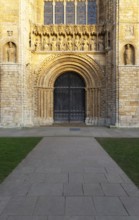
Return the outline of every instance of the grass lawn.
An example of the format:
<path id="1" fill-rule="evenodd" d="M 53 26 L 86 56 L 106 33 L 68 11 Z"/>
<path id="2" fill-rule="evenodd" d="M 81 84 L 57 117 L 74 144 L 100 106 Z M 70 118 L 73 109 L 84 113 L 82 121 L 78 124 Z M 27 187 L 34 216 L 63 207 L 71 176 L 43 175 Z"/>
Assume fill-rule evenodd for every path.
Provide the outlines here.
<path id="1" fill-rule="evenodd" d="M 17 166 L 22 159 L 26 157 L 26 156 L 35 146 L 35 145 L 42 139 L 37 137 L 17 138 L 12 138 L 2 137 L 4 138 L 0 138 L 0 182 L 2 182 L 7 175 Z"/>
<path id="2" fill-rule="evenodd" d="M 139 188 L 139 138 L 95 138 L 108 153 L 117 163 L 125 172 L 133 181 Z"/>

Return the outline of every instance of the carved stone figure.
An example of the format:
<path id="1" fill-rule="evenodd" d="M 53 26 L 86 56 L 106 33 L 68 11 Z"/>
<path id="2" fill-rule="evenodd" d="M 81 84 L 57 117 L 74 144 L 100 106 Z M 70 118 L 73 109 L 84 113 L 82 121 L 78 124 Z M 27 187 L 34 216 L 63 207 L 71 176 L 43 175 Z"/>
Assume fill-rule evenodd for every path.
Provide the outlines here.
<path id="1" fill-rule="evenodd" d="M 103 35 L 100 35 L 98 41 L 98 47 L 99 51 L 103 51 L 104 49 L 104 39 Z"/>
<path id="2" fill-rule="evenodd" d="M 43 50 L 45 51 L 49 51 L 50 49 L 48 39 L 44 38 L 43 41 Z"/>
<path id="3" fill-rule="evenodd" d="M 33 34 L 37 36 L 38 34 L 39 36 L 38 28 L 40 27 L 36 25 L 34 25 Z"/>
<path id="4" fill-rule="evenodd" d="M 96 37 L 94 34 L 91 39 L 91 49 L 92 51 L 96 51 L 97 50 L 97 46 Z"/>
<path id="5" fill-rule="evenodd" d="M 64 37 L 62 35 L 59 39 L 59 49 L 60 51 L 64 51 L 65 49 L 65 44 Z"/>
<path id="6" fill-rule="evenodd" d="M 56 36 L 53 36 L 51 44 L 52 51 L 56 51 L 57 49 L 57 40 Z"/>
<path id="7" fill-rule="evenodd" d="M 80 34 L 81 30 L 80 31 L 81 28 L 79 26 L 75 25 L 74 27 L 74 31 L 75 35 L 76 35 Z"/>
<path id="8" fill-rule="evenodd" d="M 81 50 L 90 51 L 97 51 L 95 50 L 104 51 L 106 45 L 108 44 L 104 42 L 104 35 L 105 31 L 102 27 L 98 26 L 97 29 L 95 25 L 65 25 L 61 24 L 49 25 L 35 25 L 35 24 L 31 26 L 32 28 L 29 37 L 29 46 L 35 51 L 42 51 L 40 50 L 47 51 L 74 51 L 83 51 Z"/>
<path id="9" fill-rule="evenodd" d="M 67 50 L 73 51 L 71 50 L 73 50 L 73 46 L 72 37 L 70 35 L 67 40 Z"/>
<path id="10" fill-rule="evenodd" d="M 73 31 L 71 26 L 67 25 L 65 29 L 67 35 L 72 34 Z"/>
<path id="11" fill-rule="evenodd" d="M 17 57 L 16 47 L 14 43 L 10 42 L 8 44 L 7 52 L 6 50 L 7 60 L 6 58 L 7 62 L 9 62 L 16 63 Z"/>
<path id="12" fill-rule="evenodd" d="M 125 44 L 124 58 L 124 64 L 127 65 L 134 65 L 134 49 L 132 45 L 128 44 L 126 46 Z"/>
<path id="13" fill-rule="evenodd" d="M 84 51 L 88 51 L 89 45 L 88 41 L 88 37 L 86 36 L 85 35 L 83 45 L 83 49 Z"/>
<path id="14" fill-rule="evenodd" d="M 74 50 L 81 50 L 81 44 L 79 35 L 76 35 L 75 37 Z"/>
<path id="15" fill-rule="evenodd" d="M 34 45 L 35 49 L 35 51 L 37 51 L 41 50 L 41 44 L 38 38 L 37 37 Z"/>

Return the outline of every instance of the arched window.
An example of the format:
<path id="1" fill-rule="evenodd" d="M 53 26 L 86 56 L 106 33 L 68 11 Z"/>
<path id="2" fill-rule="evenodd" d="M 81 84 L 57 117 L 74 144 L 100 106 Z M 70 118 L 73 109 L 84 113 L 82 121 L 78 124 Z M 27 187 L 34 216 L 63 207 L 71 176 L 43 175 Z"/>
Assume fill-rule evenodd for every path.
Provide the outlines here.
<path id="1" fill-rule="evenodd" d="M 67 1 L 61 0 L 45 0 L 44 5 L 44 23 L 45 25 L 54 24 L 95 24 L 96 22 L 96 8 L 97 10 L 96 4 L 96 0 L 65 0 Z"/>

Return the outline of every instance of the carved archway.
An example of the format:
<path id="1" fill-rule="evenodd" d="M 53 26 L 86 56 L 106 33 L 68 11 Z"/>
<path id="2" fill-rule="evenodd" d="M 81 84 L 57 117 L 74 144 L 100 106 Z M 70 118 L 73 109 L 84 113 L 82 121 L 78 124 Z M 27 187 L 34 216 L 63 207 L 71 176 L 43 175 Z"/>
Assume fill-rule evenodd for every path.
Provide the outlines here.
<path id="1" fill-rule="evenodd" d="M 85 82 L 86 88 L 85 87 L 86 95 L 86 121 L 90 118 L 100 118 L 100 103 L 101 89 L 103 77 L 103 73 L 101 68 L 100 67 L 92 58 L 87 55 L 83 55 L 63 54 L 65 55 L 60 55 L 54 56 L 54 58 L 50 60 L 45 60 L 42 65 L 40 69 L 38 71 L 38 75 L 36 89 L 37 87 L 37 116 L 39 120 L 40 124 L 52 124 L 53 122 L 53 118 L 54 102 L 53 97 L 54 85 L 57 78 L 58 77 L 65 72 L 72 71 L 77 73 L 81 75 Z"/>

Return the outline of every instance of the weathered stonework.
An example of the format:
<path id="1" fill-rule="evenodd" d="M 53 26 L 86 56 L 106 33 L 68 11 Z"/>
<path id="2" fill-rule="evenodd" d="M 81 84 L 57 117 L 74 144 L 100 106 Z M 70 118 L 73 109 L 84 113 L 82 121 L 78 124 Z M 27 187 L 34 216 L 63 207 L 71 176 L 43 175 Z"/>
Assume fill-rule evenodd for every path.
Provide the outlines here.
<path id="1" fill-rule="evenodd" d="M 84 79 L 86 87 L 85 88 L 85 123 L 88 125 L 99 125 L 125 127 L 139 127 L 139 0 L 134 0 L 131 4 L 131 0 L 96 0 L 97 6 L 97 24 L 73 25 L 60 24 L 56 25 L 44 25 L 44 0 L 8 0 L 10 1 L 1 0 L 0 13 L 0 127 L 16 127 L 50 125 L 54 123 L 54 85 L 57 77 L 66 72 L 71 71 L 78 73 Z"/>

